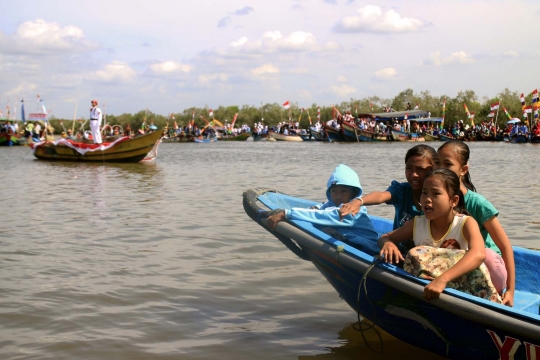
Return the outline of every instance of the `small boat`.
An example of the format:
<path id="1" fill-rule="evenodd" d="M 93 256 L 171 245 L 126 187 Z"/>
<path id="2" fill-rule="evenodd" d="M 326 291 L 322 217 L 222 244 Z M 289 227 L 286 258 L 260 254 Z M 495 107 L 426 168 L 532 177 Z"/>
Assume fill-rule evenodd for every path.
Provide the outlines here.
<path id="1" fill-rule="evenodd" d="M 407 132 L 398 130 L 391 130 L 392 138 L 393 136 L 394 141 L 411 142 L 418 142 L 425 141 L 425 140 L 420 134 Z"/>
<path id="2" fill-rule="evenodd" d="M 439 141 L 440 139 L 438 135 L 436 136 L 432 134 L 426 133 L 423 136 L 426 142 L 427 141 Z"/>
<path id="3" fill-rule="evenodd" d="M 504 139 L 505 142 L 514 143 L 528 143 L 529 141 L 528 137 L 527 136 L 522 134 L 518 134 L 518 135 L 509 136 L 505 136 Z"/>
<path id="4" fill-rule="evenodd" d="M 396 266 L 381 262 L 375 254 L 369 254 L 329 235 L 308 222 L 298 221 L 283 221 L 278 223 L 274 231 L 266 227 L 267 217 L 275 210 L 296 207 L 310 208 L 316 202 L 290 196 L 268 189 L 250 189 L 243 193 L 243 206 L 248 216 L 282 242 L 286 247 L 303 260 L 311 261 L 338 293 L 355 312 L 398 339 L 442 356 L 455 359 L 538 359 L 540 352 L 540 288 L 537 278 L 537 270 L 540 266 L 540 252 L 514 246 L 515 267 L 517 276 L 514 307 L 506 306 L 447 287 L 438 299 L 427 302 L 422 296 L 425 286 L 429 281 L 418 278 Z M 392 230 L 392 221 L 369 214 L 375 228 L 380 235 Z"/>
<path id="5" fill-rule="evenodd" d="M 244 132 L 234 136 L 224 135 L 222 134 L 218 139 L 218 140 L 223 141 L 245 141 L 251 136 L 250 132 Z"/>
<path id="6" fill-rule="evenodd" d="M 273 138 L 278 141 L 288 141 L 301 142 L 304 140 L 298 135 L 287 135 L 271 131 L 270 133 L 269 131 L 269 136 Z"/>
<path id="7" fill-rule="evenodd" d="M 323 130 L 326 136 L 326 139 L 330 142 L 340 142 L 344 141 L 344 138 L 342 132 L 341 134 L 341 130 L 336 127 L 324 125 Z"/>
<path id="8" fill-rule="evenodd" d="M 78 161 L 85 162 L 135 162 L 151 160 L 157 156 L 157 151 L 159 143 L 161 142 L 162 132 L 155 131 L 150 133 L 131 138 L 126 136 L 121 137 L 111 142 L 105 142 L 101 144 L 94 144 L 78 142 L 67 139 L 62 139 L 30 144 L 37 159 L 44 160 Z"/>

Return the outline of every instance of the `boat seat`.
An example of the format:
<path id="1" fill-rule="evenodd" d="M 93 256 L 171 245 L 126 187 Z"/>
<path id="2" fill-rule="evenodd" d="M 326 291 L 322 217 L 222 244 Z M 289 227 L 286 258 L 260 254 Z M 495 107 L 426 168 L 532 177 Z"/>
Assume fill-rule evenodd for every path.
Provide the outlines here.
<path id="1" fill-rule="evenodd" d="M 519 310 L 532 313 L 540 316 L 540 295 L 532 293 L 521 291 L 516 291 L 514 295 L 514 308 Z"/>

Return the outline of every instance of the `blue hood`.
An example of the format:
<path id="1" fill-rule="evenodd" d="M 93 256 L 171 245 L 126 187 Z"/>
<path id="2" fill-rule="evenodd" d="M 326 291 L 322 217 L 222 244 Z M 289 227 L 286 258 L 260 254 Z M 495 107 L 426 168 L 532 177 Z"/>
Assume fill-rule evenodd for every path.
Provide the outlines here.
<path id="1" fill-rule="evenodd" d="M 331 201 L 330 193 L 330 189 L 332 185 L 345 185 L 353 187 L 358 189 L 358 194 L 354 195 L 354 197 L 358 197 L 362 194 L 362 190 L 359 178 L 356 172 L 349 167 L 343 164 L 339 164 L 336 168 L 330 177 L 327 183 L 327 188 L 326 195 L 328 200 Z"/>

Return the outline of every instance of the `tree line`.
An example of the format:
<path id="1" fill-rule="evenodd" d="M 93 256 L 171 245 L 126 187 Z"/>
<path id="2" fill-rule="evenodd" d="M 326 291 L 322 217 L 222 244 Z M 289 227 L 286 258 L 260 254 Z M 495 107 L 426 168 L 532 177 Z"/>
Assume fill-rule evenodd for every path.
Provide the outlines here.
<path id="1" fill-rule="evenodd" d="M 514 117 L 522 118 L 521 102 L 518 92 L 505 89 L 494 97 L 480 100 L 473 90 L 459 91 L 455 97 L 445 96 L 434 96 L 428 91 L 423 91 L 416 93 L 410 88 L 401 92 L 392 99 L 375 96 L 359 99 L 352 99 L 334 105 L 339 112 L 350 111 L 353 116 L 357 114 L 383 112 L 385 108 L 391 108 L 395 111 L 405 111 L 409 103 L 413 109 L 417 103 L 421 110 L 430 111 L 432 117 L 442 117 L 443 103 L 446 99 L 445 112 L 445 126 L 454 124 L 461 120 L 465 123 L 471 123 L 462 104 L 466 103 L 469 111 L 475 113 L 474 122 L 479 123 L 488 117 L 492 103 L 500 102 L 501 106 L 499 110 L 498 125 L 503 126 L 508 119 L 504 114 L 503 107 Z M 293 121 L 299 121 L 302 128 L 308 128 L 310 116 L 313 124 L 317 122 L 318 106 L 320 106 L 320 121 L 325 122 L 333 118 L 333 112 L 332 105 L 323 105 L 313 104 L 308 108 L 303 109 L 297 103 L 291 102 L 289 111 L 279 103 L 269 103 L 259 106 L 248 105 L 238 106 L 223 106 L 213 109 L 214 118 L 223 123 L 232 121 L 234 114 L 239 113 L 235 126 L 246 124 L 252 128 L 255 123 L 260 122 L 271 127 L 282 121 L 288 121 L 290 112 Z M 105 124 L 124 126 L 130 124 L 133 129 L 140 129 L 145 121 L 148 125 L 153 124 L 159 128 L 176 124 L 182 127 L 186 126 L 193 120 L 198 127 L 203 127 L 207 123 L 201 117 L 212 120 L 209 114 L 210 109 L 206 106 L 202 108 L 192 107 L 185 109 L 181 112 L 166 115 L 158 114 L 148 110 L 142 110 L 134 114 L 106 115 Z M 63 128 L 61 124 L 63 120 L 71 125 L 71 120 L 59 119 L 52 117 L 51 124 L 57 132 L 61 132 Z M 526 98 L 526 103 L 530 105 L 532 96 L 530 93 Z M 74 126 L 78 129 L 79 125 Z"/>

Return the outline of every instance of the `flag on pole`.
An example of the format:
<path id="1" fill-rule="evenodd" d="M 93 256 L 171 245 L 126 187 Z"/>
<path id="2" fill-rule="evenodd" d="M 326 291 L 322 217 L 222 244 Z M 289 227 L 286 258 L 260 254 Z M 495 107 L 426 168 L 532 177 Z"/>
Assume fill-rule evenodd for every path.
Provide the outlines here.
<path id="1" fill-rule="evenodd" d="M 408 113 L 406 113 L 404 117 L 404 120 L 407 120 L 408 118 Z"/>
<path id="2" fill-rule="evenodd" d="M 524 110 L 524 114 L 532 113 L 532 106 L 527 106 L 522 110 Z"/>
<path id="3" fill-rule="evenodd" d="M 319 122 L 321 117 L 320 112 L 320 106 L 318 106 L 317 111 L 317 118 Z"/>
<path id="4" fill-rule="evenodd" d="M 442 115 L 441 113 L 442 120 L 441 125 L 445 124 L 444 123 L 445 114 L 446 100 L 446 99 L 443 100 Z"/>
<path id="5" fill-rule="evenodd" d="M 522 105 L 522 109 L 524 110 L 526 106 L 525 101 L 524 94 L 522 93 L 520 97 L 521 105 Z"/>
<path id="6" fill-rule="evenodd" d="M 209 111 L 209 116 L 212 117 L 214 116 L 213 111 L 211 108 Z"/>
<path id="7" fill-rule="evenodd" d="M 504 112 L 507 117 L 511 120 L 512 118 L 510 114 L 508 112 L 504 106 L 503 108 Z"/>
<path id="8" fill-rule="evenodd" d="M 419 108 L 419 104 L 417 103 L 414 108 L 414 110 L 418 110 Z"/>
<path id="9" fill-rule="evenodd" d="M 370 100 L 370 105 L 369 103 L 371 110 L 373 107 L 372 103 Z"/>
<path id="10" fill-rule="evenodd" d="M 539 118 L 539 111 L 537 107 L 534 111 L 534 118 L 537 119 Z"/>
<path id="11" fill-rule="evenodd" d="M 465 102 L 463 105 L 466 112 L 468 118 L 471 118 L 471 113 L 470 113 L 468 108 Z"/>
<path id="12" fill-rule="evenodd" d="M 501 102 L 495 102 L 497 103 L 492 103 L 491 106 L 490 110 L 493 111 L 499 109 L 500 103 Z"/>
<path id="13" fill-rule="evenodd" d="M 286 109 L 289 109 L 290 108 L 290 104 L 289 101 L 287 101 L 283 103 L 283 107 Z"/>
<path id="14" fill-rule="evenodd" d="M 21 100 L 21 117 L 23 124 L 24 124 L 26 120 L 25 119 L 25 113 L 24 104 L 24 100 L 25 99 Z"/>
<path id="15" fill-rule="evenodd" d="M 469 116 L 471 123 L 472 126 L 475 126 L 474 119 L 475 114 L 474 112 L 469 114 L 471 115 Z"/>
<path id="16" fill-rule="evenodd" d="M 489 117 L 493 118 L 495 116 L 495 112 L 493 111 L 491 111 L 488 115 L 487 117 Z"/>
<path id="17" fill-rule="evenodd" d="M 532 102 L 533 104 L 539 102 L 540 99 L 539 98 L 538 89 L 534 89 L 532 92 Z"/>
<path id="18" fill-rule="evenodd" d="M 195 122 L 194 111 L 193 109 L 192 113 L 192 117 L 191 126 L 193 127 Z"/>
<path id="19" fill-rule="evenodd" d="M 234 128 L 235 123 L 237 119 L 238 113 L 235 113 L 234 117 L 231 123 L 231 129 Z"/>

